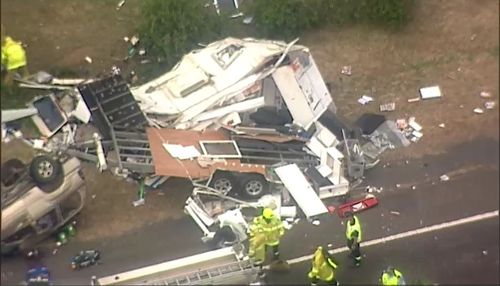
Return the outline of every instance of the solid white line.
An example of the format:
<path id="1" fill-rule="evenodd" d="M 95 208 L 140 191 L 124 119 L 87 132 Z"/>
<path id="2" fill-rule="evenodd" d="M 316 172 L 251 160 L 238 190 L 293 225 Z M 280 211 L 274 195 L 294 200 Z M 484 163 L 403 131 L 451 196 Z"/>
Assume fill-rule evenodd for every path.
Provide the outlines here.
<path id="1" fill-rule="evenodd" d="M 361 244 L 362 247 L 365 247 L 379 244 L 384 243 L 395 240 L 413 236 L 434 231 L 441 230 L 449 228 L 460 225 L 496 217 L 499 215 L 499 210 L 493 211 L 476 215 L 469 217 L 425 227 L 389 236 L 381 238 L 363 242 Z M 308 260 L 312 259 L 312 254 L 288 260 L 287 259 L 288 264 L 293 264 L 302 262 Z M 348 247 L 341 247 L 328 251 L 332 254 L 348 251 Z"/>

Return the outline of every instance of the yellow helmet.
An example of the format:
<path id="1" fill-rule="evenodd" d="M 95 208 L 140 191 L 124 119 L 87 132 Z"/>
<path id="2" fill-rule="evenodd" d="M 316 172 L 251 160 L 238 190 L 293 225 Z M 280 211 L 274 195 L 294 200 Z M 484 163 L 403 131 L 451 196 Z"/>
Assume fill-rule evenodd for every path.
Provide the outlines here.
<path id="1" fill-rule="evenodd" d="M 270 219 L 274 217 L 274 213 L 272 209 L 268 208 L 264 208 L 263 213 L 264 220 L 265 219 Z"/>

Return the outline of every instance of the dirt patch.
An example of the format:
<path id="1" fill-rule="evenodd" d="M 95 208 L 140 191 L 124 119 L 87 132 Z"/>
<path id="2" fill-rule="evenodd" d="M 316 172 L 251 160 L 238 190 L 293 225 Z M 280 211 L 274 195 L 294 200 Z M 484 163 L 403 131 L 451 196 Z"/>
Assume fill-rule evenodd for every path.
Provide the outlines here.
<path id="1" fill-rule="evenodd" d="M 498 1 L 455 1 L 417 1 L 415 19 L 400 32 L 390 32 L 363 26 L 357 26 L 341 30 L 327 29 L 307 34 L 302 40 L 305 45 L 309 46 L 326 80 L 333 83 L 334 87 L 333 97 L 340 114 L 353 123 L 361 114 L 368 112 L 379 113 L 379 104 L 396 102 L 396 111 L 384 114 L 390 119 L 414 116 L 423 127 L 424 136 L 421 141 L 407 148 L 385 153 L 386 157 L 408 156 L 415 157 L 443 152 L 450 146 L 481 136 L 498 139 L 498 107 L 479 115 L 472 112 L 475 107 L 483 107 L 485 100 L 479 97 L 479 93 L 483 90 L 491 91 L 492 97 L 498 104 L 499 78 L 498 52 L 499 42 Z M 439 84 L 444 95 L 441 99 L 433 99 L 408 104 L 407 99 L 419 96 L 419 88 Z M 361 106 L 356 100 L 364 94 L 372 95 L 376 100 L 366 106 Z M 342 65 L 352 65 L 353 75 L 349 77 L 339 75 Z M 437 126 L 441 123 L 447 124 L 443 130 Z"/>

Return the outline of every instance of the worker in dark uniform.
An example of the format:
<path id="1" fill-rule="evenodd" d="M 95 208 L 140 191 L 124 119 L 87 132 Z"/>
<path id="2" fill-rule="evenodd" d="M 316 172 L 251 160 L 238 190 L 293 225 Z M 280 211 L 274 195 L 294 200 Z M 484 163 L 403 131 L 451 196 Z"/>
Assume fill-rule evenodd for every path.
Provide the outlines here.
<path id="1" fill-rule="evenodd" d="M 350 251 L 349 256 L 354 260 L 354 264 L 357 268 L 360 266 L 362 257 L 360 250 L 360 243 L 362 239 L 362 232 L 360 222 L 357 216 L 351 213 L 348 215 L 349 219 L 346 223 L 346 230 L 347 246 Z"/>

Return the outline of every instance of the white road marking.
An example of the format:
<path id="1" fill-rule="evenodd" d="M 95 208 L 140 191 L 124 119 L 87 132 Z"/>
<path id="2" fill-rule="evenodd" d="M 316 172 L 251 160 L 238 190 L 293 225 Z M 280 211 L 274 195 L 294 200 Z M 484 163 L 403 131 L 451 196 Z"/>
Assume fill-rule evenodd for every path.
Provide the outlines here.
<path id="1" fill-rule="evenodd" d="M 409 237 L 434 231 L 441 230 L 449 228 L 460 225 L 496 217 L 499 215 L 499 211 L 497 210 L 464 218 L 452 221 L 442 223 L 417 229 L 381 238 L 363 242 L 361 244 L 362 247 L 365 247 L 384 243 L 395 240 Z M 288 264 L 293 264 L 302 262 L 308 260 L 312 259 L 312 254 L 288 260 L 287 259 Z M 341 247 L 328 251 L 332 254 L 348 251 L 348 247 Z"/>

